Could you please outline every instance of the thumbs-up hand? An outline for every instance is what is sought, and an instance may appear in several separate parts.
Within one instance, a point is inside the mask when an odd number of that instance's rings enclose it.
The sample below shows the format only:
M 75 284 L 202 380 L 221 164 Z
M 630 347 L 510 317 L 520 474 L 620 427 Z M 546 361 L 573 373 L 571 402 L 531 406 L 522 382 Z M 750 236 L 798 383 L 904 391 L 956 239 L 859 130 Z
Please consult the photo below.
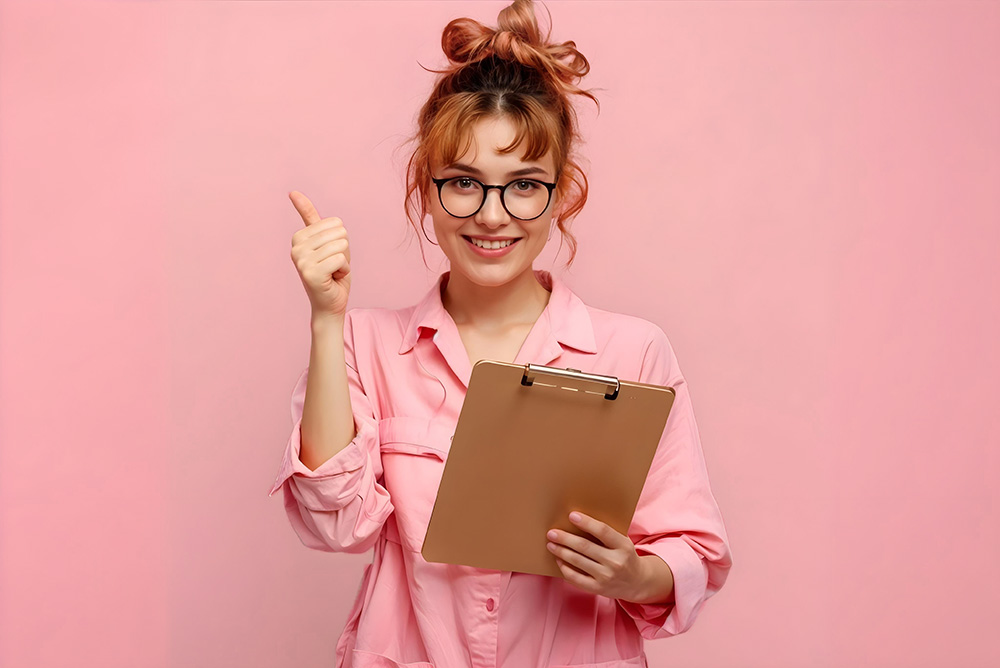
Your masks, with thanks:
M 345 315 L 351 281 L 348 233 L 339 217 L 321 218 L 311 201 L 299 191 L 291 191 L 289 197 L 305 224 L 303 228 L 296 231 L 292 237 L 291 257 L 296 267 L 311 304 L 313 319 Z

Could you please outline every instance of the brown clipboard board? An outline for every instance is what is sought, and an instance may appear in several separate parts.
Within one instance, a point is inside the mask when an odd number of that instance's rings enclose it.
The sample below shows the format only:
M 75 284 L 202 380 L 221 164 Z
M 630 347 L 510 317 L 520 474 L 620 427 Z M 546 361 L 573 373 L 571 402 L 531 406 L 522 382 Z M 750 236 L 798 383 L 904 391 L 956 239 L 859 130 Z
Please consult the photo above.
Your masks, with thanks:
M 421 550 L 425 561 L 562 577 L 554 556 L 546 547 L 546 532 L 554 527 L 579 536 L 590 536 L 569 521 L 568 514 L 575 509 L 604 522 L 626 535 L 676 394 L 672 387 L 620 380 L 616 377 L 532 364 L 521 365 L 483 359 L 474 365 Z

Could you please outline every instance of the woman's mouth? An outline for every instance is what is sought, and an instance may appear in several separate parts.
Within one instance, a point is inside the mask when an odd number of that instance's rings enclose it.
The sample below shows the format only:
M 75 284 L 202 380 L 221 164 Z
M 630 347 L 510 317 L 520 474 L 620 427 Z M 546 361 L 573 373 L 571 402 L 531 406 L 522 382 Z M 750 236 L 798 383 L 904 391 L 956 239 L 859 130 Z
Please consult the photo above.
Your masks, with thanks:
M 494 241 L 474 240 L 470 237 L 462 235 L 469 247 L 478 255 L 485 257 L 499 257 L 508 253 L 522 238 L 517 238 L 510 241 Z

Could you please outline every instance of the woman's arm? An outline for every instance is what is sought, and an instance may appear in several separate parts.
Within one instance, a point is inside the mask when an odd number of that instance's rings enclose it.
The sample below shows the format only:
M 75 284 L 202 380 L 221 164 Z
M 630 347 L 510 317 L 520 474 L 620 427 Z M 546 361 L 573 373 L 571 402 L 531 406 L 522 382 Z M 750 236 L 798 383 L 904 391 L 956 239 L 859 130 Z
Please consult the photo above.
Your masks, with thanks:
M 355 348 L 354 323 L 359 316 L 353 311 L 346 314 L 342 323 L 323 321 L 315 326 L 310 364 L 299 377 L 292 392 L 291 405 L 292 430 L 270 496 L 283 488 L 286 512 L 293 529 L 307 547 L 332 552 L 362 553 L 375 545 L 385 522 L 394 509 L 389 493 L 380 482 L 382 476 L 376 396 L 369 397 L 361 381 Z M 314 385 L 312 373 L 323 377 Z M 307 402 L 313 411 L 306 416 Z M 303 454 L 308 446 L 311 454 Z M 306 419 L 314 421 L 307 426 Z
M 662 329 L 655 325 L 643 355 L 639 381 L 675 388 L 675 397 L 629 529 L 629 535 L 638 552 L 648 556 L 643 563 L 656 566 L 652 580 L 656 584 L 646 592 L 653 601 L 643 603 L 618 600 L 620 605 L 636 622 L 642 636 L 649 640 L 683 633 L 691 627 L 708 599 L 719 591 L 725 582 L 732 565 L 732 556 L 724 521 L 712 491 L 688 385 L 681 371 L 670 343 Z M 668 589 L 664 565 L 670 572 L 672 594 L 666 599 L 653 598 Z
M 346 370 L 344 340 L 344 315 L 334 316 L 314 316 L 311 322 L 312 338 L 306 392 L 301 425 L 302 439 L 300 459 L 305 466 L 313 471 L 333 456 L 348 446 L 356 435 Z

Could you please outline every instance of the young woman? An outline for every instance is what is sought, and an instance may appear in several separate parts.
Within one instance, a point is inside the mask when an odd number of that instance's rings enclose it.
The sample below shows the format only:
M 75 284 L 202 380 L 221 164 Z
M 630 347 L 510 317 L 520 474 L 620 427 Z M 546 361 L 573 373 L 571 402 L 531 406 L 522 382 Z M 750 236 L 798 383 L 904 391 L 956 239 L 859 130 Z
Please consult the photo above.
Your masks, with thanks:
M 451 265 L 417 304 L 404 309 L 346 308 L 351 284 L 349 237 L 341 219 L 321 217 L 304 194 L 289 193 L 306 226 L 294 234 L 291 254 L 312 306 L 312 344 L 309 365 L 294 387 L 291 404 L 294 427 L 271 495 L 283 487 L 285 507 L 293 529 L 308 548 L 358 554 L 375 548 L 336 651 L 336 667 L 523 668 L 558 666 L 647 666 L 642 640 L 672 636 L 689 629 L 706 600 L 721 589 L 732 563 L 723 519 L 712 494 L 687 385 L 663 329 L 641 318 L 588 307 L 558 276 L 532 266 L 556 228 L 574 244 L 567 226 L 586 201 L 587 179 L 570 155 L 578 136 L 569 94 L 592 96 L 574 85 L 590 68 L 572 41 L 553 45 L 540 36 L 531 1 L 519 0 L 501 11 L 496 31 L 469 19 L 454 19 L 444 30 L 442 44 L 450 62 L 421 111 L 415 149 L 408 167 L 407 213 L 430 214 L 438 243 Z M 568 518 L 593 540 L 554 529 L 545 536 L 563 578 L 425 562 L 420 551 L 474 362 L 482 359 L 573 368 L 672 387 L 677 394 L 627 536 L 586 514 Z

